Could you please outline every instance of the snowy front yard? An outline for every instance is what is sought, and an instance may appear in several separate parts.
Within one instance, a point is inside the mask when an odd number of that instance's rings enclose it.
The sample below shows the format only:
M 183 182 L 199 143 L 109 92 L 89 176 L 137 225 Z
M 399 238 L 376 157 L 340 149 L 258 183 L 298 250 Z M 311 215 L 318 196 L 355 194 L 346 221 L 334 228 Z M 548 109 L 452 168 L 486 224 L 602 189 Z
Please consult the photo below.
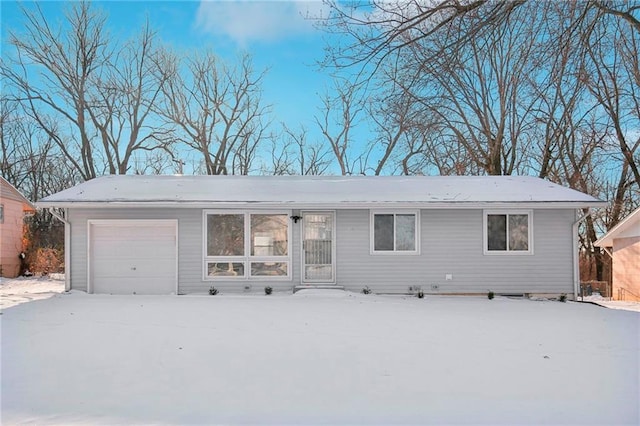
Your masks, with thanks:
M 424 299 L 318 291 L 293 295 L 249 296 L 103 296 L 72 292 L 7 308 L 2 312 L 2 424 L 193 424 L 266 423 L 291 424 L 403 424 L 640 424 L 639 394 L 640 314 L 585 304 L 503 299 L 428 297 Z

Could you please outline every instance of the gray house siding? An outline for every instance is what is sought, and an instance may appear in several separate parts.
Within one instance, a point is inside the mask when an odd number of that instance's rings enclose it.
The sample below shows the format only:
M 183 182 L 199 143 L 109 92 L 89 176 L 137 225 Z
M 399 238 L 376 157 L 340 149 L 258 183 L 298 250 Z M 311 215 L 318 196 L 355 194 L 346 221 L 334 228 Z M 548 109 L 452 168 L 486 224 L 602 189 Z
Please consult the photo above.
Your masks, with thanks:
M 154 219 L 171 219 L 178 220 L 178 288 L 180 294 L 199 293 L 206 293 L 212 285 L 222 291 L 242 291 L 245 285 L 250 285 L 253 289 L 262 291 L 267 284 L 276 290 L 291 289 L 294 282 L 300 282 L 299 230 L 297 226 L 292 227 L 292 279 L 277 281 L 252 281 L 243 280 L 225 281 L 219 280 L 213 281 L 203 280 L 203 209 L 175 209 L 133 208 L 119 209 L 70 209 L 68 219 L 71 224 L 71 289 L 76 290 L 87 291 L 88 243 L 87 238 L 88 220 L 113 220 L 124 219 L 131 220 Z
M 406 293 L 410 286 L 419 286 L 427 293 L 484 293 L 491 290 L 497 293 L 569 293 L 573 292 L 572 275 L 572 224 L 575 219 L 575 210 L 533 210 L 533 235 L 534 253 L 530 255 L 485 255 L 483 251 L 483 210 L 454 210 L 426 209 L 420 211 L 420 253 L 415 255 L 383 255 L 370 253 L 370 210 L 336 210 L 336 283 L 354 291 L 360 291 L 365 285 L 379 293 Z M 267 284 L 276 290 L 290 290 L 301 282 L 300 223 L 291 225 L 291 279 L 274 281 L 238 280 L 215 281 L 203 280 L 203 209 L 180 209 L 135 208 L 83 209 L 70 209 L 68 219 L 71 224 L 71 289 L 87 291 L 87 221 L 91 219 L 178 219 L 178 275 L 179 293 L 206 293 L 212 285 L 224 292 L 242 292 L 246 284 L 253 290 L 261 292 Z M 444 280 L 447 274 L 452 276 L 452 280 Z M 298 210 L 292 210 L 293 215 L 301 214 Z
M 497 293 L 569 293 L 573 292 L 572 275 L 572 225 L 575 215 L 574 210 L 533 210 L 533 235 L 534 253 L 530 255 L 485 255 L 483 248 L 483 210 L 420 210 L 420 255 L 370 255 L 370 210 L 338 211 L 338 251 L 337 272 L 338 283 L 350 290 L 359 291 L 366 285 L 378 292 L 391 293 L 406 293 L 410 286 L 420 286 L 423 291 L 431 293 L 483 293 L 491 290 Z M 451 280 L 444 279 L 448 273 L 452 276 Z

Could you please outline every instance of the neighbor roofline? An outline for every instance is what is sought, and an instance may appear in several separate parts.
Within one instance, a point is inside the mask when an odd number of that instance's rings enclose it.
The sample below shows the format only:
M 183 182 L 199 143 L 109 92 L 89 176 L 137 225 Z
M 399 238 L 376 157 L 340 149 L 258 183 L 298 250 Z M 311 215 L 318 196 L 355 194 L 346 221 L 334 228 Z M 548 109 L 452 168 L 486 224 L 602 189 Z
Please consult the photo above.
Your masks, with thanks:
M 21 200 L 15 200 L 22 202 L 23 206 L 23 212 L 31 212 L 35 211 L 37 206 L 29 200 L 14 186 L 7 180 L 4 177 L 0 176 L 0 178 L 7 186 L 9 190 L 17 196 Z
M 629 225 L 637 215 L 640 215 L 640 207 L 631 213 L 594 243 L 594 246 L 599 247 L 613 247 L 613 241 L 617 235 L 626 230 Z
M 306 210 L 319 209 L 382 209 L 389 208 L 400 209 L 404 208 L 441 209 L 474 209 L 497 208 L 562 209 L 576 209 L 605 207 L 609 203 L 597 200 L 591 201 L 555 201 L 521 202 L 514 201 L 506 202 L 502 201 L 490 202 L 448 202 L 444 201 L 434 202 L 403 202 L 399 201 L 381 202 L 334 202 L 330 203 L 322 202 L 307 202 L 285 201 L 278 202 L 244 201 L 239 202 L 217 201 L 93 201 L 89 202 L 81 201 L 43 201 L 35 203 L 38 208 L 171 208 L 200 208 L 204 209 L 227 208 L 263 209 L 282 208 Z

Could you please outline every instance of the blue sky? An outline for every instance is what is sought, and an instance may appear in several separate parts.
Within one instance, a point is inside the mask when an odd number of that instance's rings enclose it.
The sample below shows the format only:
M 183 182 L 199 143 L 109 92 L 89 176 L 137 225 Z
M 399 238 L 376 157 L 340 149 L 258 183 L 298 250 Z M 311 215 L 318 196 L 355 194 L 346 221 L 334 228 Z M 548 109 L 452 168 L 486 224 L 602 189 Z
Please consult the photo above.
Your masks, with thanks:
M 211 48 L 221 57 L 231 62 L 243 51 L 253 54 L 255 71 L 270 68 L 264 82 L 264 101 L 273 105 L 273 117 L 275 122 L 285 122 L 295 129 L 300 124 L 313 128 L 313 118 L 320 103 L 318 95 L 324 92 L 326 86 L 330 85 L 330 78 L 316 66 L 316 62 L 322 59 L 327 34 L 315 28 L 309 16 L 327 15 L 327 8 L 319 1 L 238 1 L 94 1 L 93 4 L 107 12 L 109 32 L 116 38 L 124 40 L 138 33 L 146 18 L 164 42 L 178 51 Z M 22 19 L 19 2 L 0 0 L 3 48 L 9 29 L 20 31 Z M 39 3 L 50 22 L 56 23 L 64 19 L 65 6 L 69 2 L 48 1 Z M 21 2 L 26 7 L 33 7 L 32 2 Z

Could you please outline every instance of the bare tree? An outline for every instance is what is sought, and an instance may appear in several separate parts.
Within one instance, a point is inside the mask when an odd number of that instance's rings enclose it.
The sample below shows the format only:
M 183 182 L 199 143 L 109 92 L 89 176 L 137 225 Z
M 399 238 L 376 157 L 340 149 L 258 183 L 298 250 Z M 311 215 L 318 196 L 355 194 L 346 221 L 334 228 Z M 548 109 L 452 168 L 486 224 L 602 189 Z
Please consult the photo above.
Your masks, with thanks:
M 48 22 L 38 4 L 31 8 L 22 8 L 25 21 L 23 32 L 10 31 L 9 43 L 15 50 L 15 55 L 2 62 L 1 73 L 7 83 L 7 90 L 13 99 L 22 103 L 26 112 L 63 154 L 67 162 L 86 180 L 103 173 L 126 173 L 133 152 L 167 149 L 165 132 L 157 126 L 147 126 L 152 105 L 155 101 L 162 81 L 154 63 L 156 49 L 153 42 L 154 36 L 147 25 L 139 38 L 122 47 L 109 37 L 105 27 L 106 15 L 94 9 L 88 1 L 71 4 L 67 11 L 65 24 L 55 28 Z
M 637 185 L 640 186 L 640 135 L 637 130 L 640 126 L 640 68 L 639 64 L 640 48 L 640 31 L 635 32 L 630 30 L 619 22 L 612 22 L 611 25 L 601 26 L 592 35 L 598 42 L 586 44 L 588 55 L 595 65 L 592 74 L 583 76 L 588 82 L 587 87 L 608 116 L 622 155 Z
M 402 96 L 412 98 L 421 107 L 413 121 L 417 125 L 422 122 L 439 122 L 439 142 L 450 145 L 446 151 L 454 152 L 459 144 L 466 152 L 465 157 L 472 160 L 475 168 L 488 174 L 510 174 L 523 168 L 524 154 L 533 140 L 530 119 L 536 99 L 529 89 L 527 76 L 537 72 L 528 59 L 535 45 L 534 28 L 521 18 L 515 25 L 500 27 L 495 31 L 471 40 L 455 50 L 446 50 L 447 39 L 423 39 L 410 45 L 391 63 L 385 65 L 385 79 L 402 88 Z M 432 52 L 444 50 L 446 54 L 432 60 Z M 515 14 L 527 14 L 527 10 L 519 10 Z
M 322 97 L 322 106 L 319 114 L 315 116 L 316 123 L 333 153 L 342 175 L 363 174 L 366 167 L 364 163 L 365 155 L 358 151 L 357 141 L 353 140 L 352 130 L 356 126 L 364 112 L 364 103 L 362 97 L 362 85 L 340 79 L 334 79 L 332 92 L 327 91 Z
M 377 137 L 372 142 L 368 148 L 369 157 L 377 154 L 377 158 L 372 166 L 374 175 L 381 175 L 388 168 L 397 169 L 397 161 L 394 157 L 394 153 L 398 150 L 400 145 L 405 144 L 404 151 L 413 152 L 409 145 L 413 142 L 406 139 L 417 133 L 410 130 L 415 126 L 414 117 L 414 111 L 415 101 L 400 87 L 394 85 L 388 89 L 381 89 L 381 95 L 373 98 L 369 104 L 368 109 L 370 119 L 374 124 Z M 408 167 L 403 167 L 404 172 L 408 171 Z
M 482 37 L 509 23 L 514 12 L 524 5 L 534 3 L 529 0 L 436 0 L 432 1 L 412 0 L 371 0 L 367 2 L 340 2 L 336 0 L 323 0 L 331 8 L 328 18 L 319 20 L 322 27 L 331 32 L 347 36 L 352 41 L 331 47 L 324 65 L 341 67 L 357 65 L 363 66 L 362 72 L 375 73 L 384 62 L 412 44 L 431 38 L 444 38 L 448 41 L 442 45 L 441 49 L 432 51 L 427 60 L 432 60 L 451 49 L 456 50 L 478 37 Z M 582 12 L 575 16 L 575 24 L 595 13 L 613 17 L 625 22 L 636 32 L 640 34 L 640 7 L 636 3 L 622 0 L 582 0 L 575 2 L 565 2 L 570 8 L 576 3 Z
M 171 130 L 163 127 L 153 111 L 168 76 L 163 67 L 161 50 L 155 46 L 155 35 L 147 21 L 138 37 L 130 41 L 115 55 L 97 84 L 100 89 L 93 100 L 93 104 L 87 111 L 98 133 L 102 148 L 101 152 L 105 157 L 109 173 L 125 174 L 129 169 L 132 158 L 137 152 L 139 159 L 141 152 L 149 152 L 158 173 L 165 169 L 157 169 L 157 157 L 172 157 L 171 145 L 172 137 Z M 162 149 L 165 154 L 150 153 Z
M 348 36 L 353 42 L 337 46 L 331 50 L 324 64 L 341 67 L 359 64 L 368 67 L 374 72 L 389 58 L 393 58 L 399 52 L 413 44 L 443 33 L 447 34 L 447 43 L 442 46 L 444 50 L 455 49 L 478 36 L 487 33 L 507 20 L 511 12 L 527 0 L 506 1 L 480 0 L 461 1 L 457 0 L 445 0 L 426 2 L 420 0 L 398 1 L 373 0 L 366 3 L 345 3 L 334 0 L 324 0 L 332 8 L 329 17 L 322 23 L 328 31 Z M 439 52 L 432 52 L 428 60 L 436 58 Z M 462 26 L 466 26 L 465 32 L 458 29 Z M 466 24 L 467 20 L 474 25 Z
M 616 65 L 616 76 L 624 66 L 628 75 L 637 75 L 639 22 L 640 6 L 630 2 L 589 0 L 562 3 L 521 1 L 459 0 L 380 2 L 374 0 L 361 8 L 361 3 L 342 3 L 330 1 L 331 13 L 324 22 L 327 30 L 347 36 L 352 41 L 328 48 L 328 55 L 324 64 L 342 70 L 356 67 L 358 78 L 402 86 L 405 92 L 424 104 L 424 109 L 440 115 L 440 120 L 450 131 L 450 141 L 443 140 L 439 131 L 438 138 L 450 147 L 443 150 L 428 143 L 421 146 L 427 151 L 458 152 L 452 146 L 461 145 L 467 156 L 487 174 L 505 174 L 537 167 L 541 177 L 551 176 L 563 143 L 561 138 L 576 130 L 576 125 L 592 113 L 591 100 L 585 93 L 584 76 L 597 79 L 591 90 L 598 104 L 604 107 L 614 123 L 630 122 L 628 111 L 624 120 L 618 119 L 616 109 L 622 106 L 639 111 L 635 96 L 638 83 L 628 78 L 624 85 L 613 86 L 614 80 L 606 64 L 614 55 L 628 59 Z M 619 126 L 616 133 L 623 154 L 632 174 L 636 175 L 636 139 L 628 141 L 630 133 Z M 593 31 L 613 27 L 616 32 L 626 36 L 608 45 Z M 587 48 L 591 52 L 594 74 L 589 74 L 583 60 Z M 398 128 L 385 124 L 383 132 L 397 132 Z M 623 91 L 627 100 L 619 104 Z
M 163 87 L 163 101 L 157 111 L 177 129 L 176 138 L 185 145 L 198 153 L 202 156 L 204 172 L 211 175 L 228 174 L 247 174 L 255 157 L 257 147 L 265 138 L 269 107 L 263 104 L 261 96 L 261 85 L 265 72 L 256 74 L 253 70 L 252 61 L 250 55 L 243 55 L 237 67 L 229 67 L 209 51 L 203 55 L 187 59 L 186 69 L 182 69 L 178 58 L 169 56 L 164 59 L 164 68 L 170 70 L 170 77 Z
M 36 200 L 50 194 L 64 189 L 76 183 L 79 178 L 68 165 L 54 144 L 38 126 L 24 114 L 20 104 L 10 101 L 3 97 L 0 103 L 0 173 L 29 199 Z
M 297 132 L 285 126 L 284 127 L 286 143 L 293 147 L 295 152 L 294 157 L 296 160 L 296 174 L 305 175 L 321 175 L 326 173 L 331 163 L 330 158 L 330 149 L 318 142 L 310 142 L 308 139 L 308 130 L 302 125 Z

